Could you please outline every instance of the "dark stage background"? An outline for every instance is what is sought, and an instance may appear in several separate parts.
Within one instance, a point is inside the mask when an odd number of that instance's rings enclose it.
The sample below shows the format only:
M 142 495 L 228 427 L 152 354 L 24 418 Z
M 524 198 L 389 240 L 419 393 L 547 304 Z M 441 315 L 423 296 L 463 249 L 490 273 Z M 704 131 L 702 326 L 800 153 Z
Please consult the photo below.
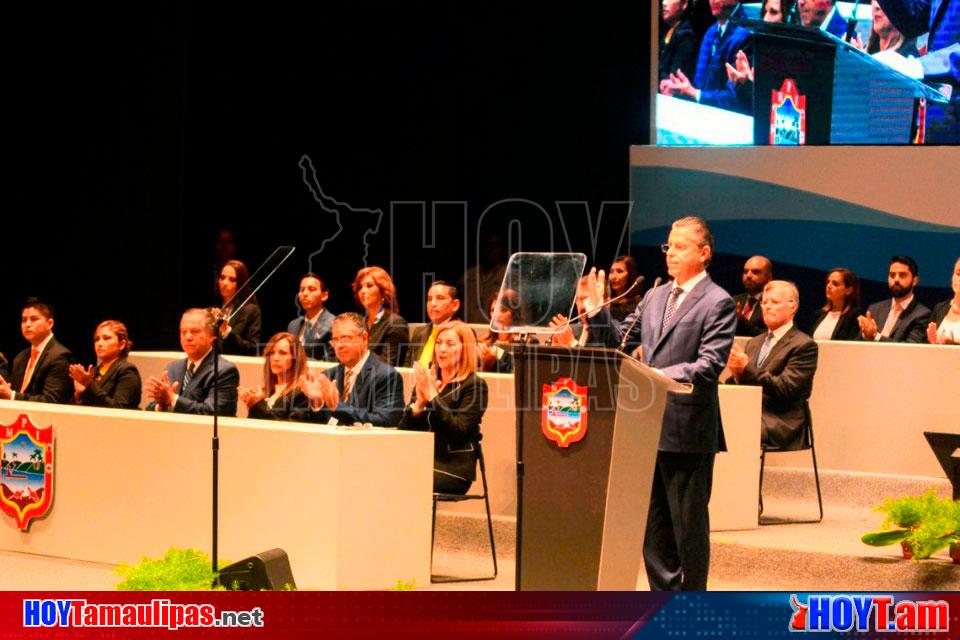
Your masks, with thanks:
M 177 349 L 178 315 L 188 306 L 213 304 L 213 241 L 220 227 L 235 231 L 239 257 L 253 268 L 278 244 L 294 244 L 298 251 L 260 295 L 265 339 L 296 315 L 295 296 L 299 275 L 310 267 L 327 279 L 333 291 L 329 305 L 336 312 L 355 308 L 348 285 L 363 262 L 386 266 L 397 280 L 401 313 L 412 321 L 421 321 L 424 281 L 435 277 L 454 280 L 476 259 L 478 232 L 514 222 L 509 250 L 577 250 L 602 267 L 627 248 L 628 145 L 648 141 L 649 5 L 641 2 L 616 6 L 545 3 L 402 3 L 387 5 L 340 3 L 304 8 L 128 4 L 63 9 L 36 5 L 8 8 L 8 135 L 11 172 L 4 224 L 8 270 L 0 310 L 0 349 L 10 357 L 25 346 L 19 332 L 20 304 L 29 295 L 41 295 L 57 308 L 55 334 L 85 362 L 92 361 L 92 331 L 102 318 L 126 321 L 138 349 Z M 319 202 L 304 181 L 311 166 L 326 199 Z M 644 270 L 652 278 L 663 270 L 661 258 Z M 740 290 L 736 271 L 721 284 Z

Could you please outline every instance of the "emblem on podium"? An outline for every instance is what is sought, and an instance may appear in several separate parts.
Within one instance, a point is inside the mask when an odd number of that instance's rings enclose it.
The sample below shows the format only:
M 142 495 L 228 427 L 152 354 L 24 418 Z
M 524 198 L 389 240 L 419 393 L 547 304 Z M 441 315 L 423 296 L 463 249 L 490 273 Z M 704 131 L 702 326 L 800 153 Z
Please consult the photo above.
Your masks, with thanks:
M 551 385 L 543 384 L 541 423 L 542 431 L 548 440 L 556 443 L 558 447 L 564 448 L 583 439 L 587 433 L 588 417 L 587 387 L 578 385 L 570 378 L 560 378 Z
M 785 78 L 779 91 L 773 89 L 771 99 L 770 131 L 769 140 L 769 145 L 806 145 L 806 95 L 800 95 L 795 81 L 790 78 Z
M 44 516 L 52 506 L 54 472 L 53 427 L 37 428 L 26 414 L 21 414 L 11 425 L 0 425 L 0 456 L 2 463 L 0 474 L 0 509 L 7 515 L 15 519 L 18 527 L 22 530 L 28 529 L 31 520 Z

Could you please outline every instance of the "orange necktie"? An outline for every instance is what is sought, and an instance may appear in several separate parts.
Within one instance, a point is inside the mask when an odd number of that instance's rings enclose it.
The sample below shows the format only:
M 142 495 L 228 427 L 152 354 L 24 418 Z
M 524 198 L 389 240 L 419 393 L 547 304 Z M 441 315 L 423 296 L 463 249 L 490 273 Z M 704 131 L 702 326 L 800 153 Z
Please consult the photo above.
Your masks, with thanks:
M 24 393 L 30 382 L 39 354 L 39 350 L 35 347 L 31 347 L 31 356 L 24 374 L 24 376 L 19 393 Z

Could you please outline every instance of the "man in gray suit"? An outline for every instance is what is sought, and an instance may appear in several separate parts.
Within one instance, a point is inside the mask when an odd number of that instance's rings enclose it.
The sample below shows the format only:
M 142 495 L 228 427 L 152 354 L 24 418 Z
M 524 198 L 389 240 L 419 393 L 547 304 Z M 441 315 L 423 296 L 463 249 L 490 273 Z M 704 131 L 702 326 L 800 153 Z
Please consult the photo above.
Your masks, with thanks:
M 762 386 L 762 443 L 780 450 L 798 450 L 809 444 L 806 438 L 810 417 L 808 402 L 811 393 L 818 360 L 818 346 L 814 340 L 794 326 L 794 318 L 799 306 L 799 294 L 795 285 L 785 281 L 772 281 L 764 287 L 762 307 L 766 333 L 753 338 L 742 348 L 735 344 L 727 366 L 739 384 Z
M 219 355 L 216 399 L 214 391 L 214 323 L 211 313 L 205 309 L 194 308 L 184 312 L 180 324 L 180 342 L 186 358 L 169 363 L 161 378 L 150 376 L 144 386 L 144 391 L 152 400 L 146 410 L 206 415 L 213 415 L 215 401 L 219 416 L 235 416 L 238 396 L 239 372 L 236 366 Z
M 926 343 L 926 328 L 931 314 L 930 310 L 916 299 L 914 292 L 919 283 L 919 273 L 917 264 L 910 256 L 894 256 L 891 260 L 888 269 L 888 286 L 893 298 L 870 305 L 865 315 L 858 317 L 862 340 L 871 341 L 918 343 Z
M 692 393 L 667 395 L 644 542 L 644 559 L 650 587 L 655 590 L 706 590 L 709 561 L 709 506 L 715 453 L 725 448 L 719 410 L 718 381 L 730 354 L 736 326 L 736 305 L 728 293 L 712 281 L 706 271 L 713 254 L 714 242 L 706 221 L 692 216 L 674 221 L 667 244 L 663 245 L 667 269 L 674 282 L 649 290 L 640 305 L 620 324 L 611 319 L 607 308 L 600 308 L 605 282 L 604 274 L 591 271 L 592 293 L 586 304 L 595 314 L 588 319 L 594 339 L 611 346 L 619 344 L 625 331 L 629 331 L 628 352 L 640 345 L 642 361 L 674 380 L 693 384 Z

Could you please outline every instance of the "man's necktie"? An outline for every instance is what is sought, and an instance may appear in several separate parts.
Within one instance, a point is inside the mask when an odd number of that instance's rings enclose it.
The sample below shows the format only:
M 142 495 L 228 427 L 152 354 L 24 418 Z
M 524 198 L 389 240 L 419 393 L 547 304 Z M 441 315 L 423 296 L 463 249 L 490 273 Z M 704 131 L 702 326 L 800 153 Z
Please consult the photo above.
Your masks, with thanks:
M 768 332 L 763 343 L 759 352 L 758 357 L 757 364 L 762 367 L 768 355 L 772 345 L 773 338 L 774 336 L 772 332 Z
M 195 363 L 189 363 L 184 375 L 183 386 L 185 388 L 189 385 L 191 381 L 194 376 L 196 369 Z
M 675 287 L 671 292 L 665 311 L 662 324 L 662 329 L 664 329 L 668 326 L 678 307 L 678 301 L 679 297 L 684 290 L 680 287 Z
M 752 297 L 748 297 L 742 309 L 742 315 L 743 319 L 748 320 L 750 319 L 756 303 L 756 299 Z
M 343 394 L 342 401 L 347 402 L 352 392 L 354 377 L 352 369 L 347 369 L 344 375 L 344 379 Z
M 31 355 L 27 367 L 25 371 L 20 390 L 21 395 L 27 388 L 32 377 L 37 360 L 39 356 L 39 350 L 35 347 L 31 347 Z
M 902 312 L 902 308 L 898 302 L 894 301 L 890 312 L 882 329 L 881 334 L 884 337 L 890 337 L 899 318 Z
M 438 332 L 438 328 L 434 326 L 432 329 L 427 341 L 424 346 L 418 361 L 422 365 L 427 368 L 429 368 L 432 362 L 432 358 L 434 350 L 435 342 Z

